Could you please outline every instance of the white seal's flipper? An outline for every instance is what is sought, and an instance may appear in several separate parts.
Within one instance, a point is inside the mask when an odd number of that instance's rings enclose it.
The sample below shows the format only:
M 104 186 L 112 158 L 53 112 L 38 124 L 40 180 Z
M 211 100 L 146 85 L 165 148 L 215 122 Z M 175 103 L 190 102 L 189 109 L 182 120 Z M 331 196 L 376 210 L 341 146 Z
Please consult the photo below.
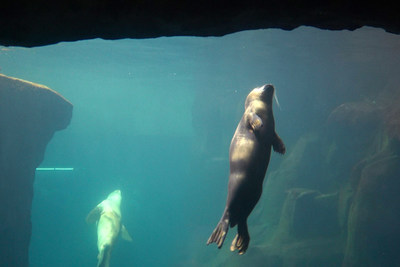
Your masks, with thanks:
M 99 253 L 98 256 L 98 263 L 97 267 L 109 267 L 110 257 L 111 252 L 111 248 L 110 245 L 106 245 Z
M 89 213 L 86 218 L 86 223 L 88 224 L 92 224 L 96 222 L 100 219 L 101 211 L 102 213 L 102 208 L 98 205 L 90 212 Z
M 120 232 L 121 234 L 121 238 L 127 241 L 132 242 L 132 238 L 124 225 L 122 225 L 121 228 Z

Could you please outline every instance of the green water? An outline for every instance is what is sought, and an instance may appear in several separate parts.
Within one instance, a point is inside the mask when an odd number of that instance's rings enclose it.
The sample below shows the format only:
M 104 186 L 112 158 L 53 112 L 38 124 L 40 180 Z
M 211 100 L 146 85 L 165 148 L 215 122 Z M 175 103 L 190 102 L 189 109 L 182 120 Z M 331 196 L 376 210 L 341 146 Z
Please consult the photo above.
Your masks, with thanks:
M 112 255 L 110 266 L 224 266 L 224 259 L 237 256 L 228 250 L 236 229 L 230 230 L 225 246 L 219 251 L 215 245 L 205 246 L 206 241 L 220 218 L 225 202 L 229 170 L 228 153 L 231 138 L 243 112 L 244 101 L 250 89 L 271 82 L 276 88 L 281 108 L 275 107 L 276 130 L 285 142 L 289 154 L 299 137 L 316 129 L 325 122 L 332 109 L 344 102 L 359 98 L 387 83 L 398 83 L 395 78 L 400 61 L 400 38 L 377 29 L 365 28 L 353 32 L 345 31 L 334 32 L 302 27 L 293 31 L 265 30 L 242 32 L 218 38 L 181 37 L 134 40 L 107 41 L 98 39 L 33 48 L 0 48 L 0 73 L 46 85 L 60 93 L 74 105 L 72 121 L 68 128 L 55 134 L 48 146 L 44 160 L 40 167 L 69 167 L 74 171 L 40 171 L 36 172 L 32 218 L 33 225 L 30 252 L 31 267 L 56 266 L 97 266 L 96 227 L 85 225 L 85 218 L 89 211 L 115 189 L 122 190 L 122 219 L 133 239 L 132 244 L 119 239 Z M 278 169 L 285 157 L 273 153 L 268 173 Z M 246 257 L 251 258 L 263 235 L 252 238 Z M 250 235 L 260 221 L 250 214 L 249 223 Z M 259 204 L 254 212 L 261 213 Z

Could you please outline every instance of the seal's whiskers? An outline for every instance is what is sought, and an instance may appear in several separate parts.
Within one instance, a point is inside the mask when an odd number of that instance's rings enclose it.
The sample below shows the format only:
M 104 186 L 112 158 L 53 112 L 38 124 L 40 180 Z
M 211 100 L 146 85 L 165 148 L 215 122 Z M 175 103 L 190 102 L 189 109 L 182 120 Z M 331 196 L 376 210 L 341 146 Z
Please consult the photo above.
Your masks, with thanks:
M 274 99 L 279 109 L 281 110 L 281 109 L 278 99 L 276 92 L 276 91 L 275 89 L 274 98 Z

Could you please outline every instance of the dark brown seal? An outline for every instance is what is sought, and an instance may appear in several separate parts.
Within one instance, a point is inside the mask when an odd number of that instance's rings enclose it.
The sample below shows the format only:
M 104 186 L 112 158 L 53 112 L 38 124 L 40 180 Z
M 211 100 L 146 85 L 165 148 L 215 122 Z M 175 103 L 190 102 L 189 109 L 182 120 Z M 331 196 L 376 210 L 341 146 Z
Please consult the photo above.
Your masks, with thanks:
M 271 151 L 271 146 L 277 153 L 285 154 L 285 145 L 275 131 L 275 125 L 272 107 L 272 101 L 274 94 L 274 87 L 271 85 L 265 85 L 258 88 L 253 89 L 246 98 L 245 107 L 245 111 L 238 125 L 230 145 L 229 160 L 230 158 L 230 173 L 228 187 L 228 193 L 226 205 L 223 215 L 217 226 L 207 241 L 207 245 L 214 242 L 221 248 L 225 239 L 229 227 L 238 226 L 238 232 L 231 245 L 231 251 L 238 250 L 240 254 L 244 254 L 248 247 L 250 239 L 247 224 L 247 218 L 257 203 L 261 195 L 263 182 L 270 159 Z

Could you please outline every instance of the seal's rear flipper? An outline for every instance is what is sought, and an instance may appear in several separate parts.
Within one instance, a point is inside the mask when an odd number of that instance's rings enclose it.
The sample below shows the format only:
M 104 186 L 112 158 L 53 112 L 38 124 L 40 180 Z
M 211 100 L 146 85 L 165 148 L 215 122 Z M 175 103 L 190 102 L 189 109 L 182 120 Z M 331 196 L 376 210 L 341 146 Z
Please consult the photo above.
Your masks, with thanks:
M 229 219 L 227 219 L 227 216 L 223 216 L 223 217 L 218 224 L 209 238 L 207 242 L 207 246 L 208 245 L 212 243 L 216 243 L 218 246 L 218 248 L 221 248 L 225 239 L 226 235 L 228 231 L 229 221 Z
M 274 136 L 272 142 L 272 144 L 274 151 L 279 153 L 281 154 L 285 154 L 286 150 L 285 146 L 282 140 L 277 134 L 275 131 Z
M 124 225 L 122 225 L 121 228 L 121 233 L 120 231 L 122 239 L 126 240 L 127 241 L 132 242 L 132 239 L 130 235 L 126 229 Z
M 86 220 L 86 222 L 87 224 L 91 224 L 99 220 L 101 213 L 102 209 L 98 206 L 97 206 L 87 215 Z
M 245 223 L 238 223 L 238 233 L 235 237 L 231 245 L 230 250 L 232 251 L 237 250 L 239 251 L 239 255 L 241 255 L 245 253 L 249 245 L 250 239 L 249 232 L 248 234 L 247 222 L 243 222 Z
M 110 249 L 111 249 L 110 245 L 107 245 L 103 247 L 103 248 L 99 253 L 97 259 L 98 257 L 98 263 L 97 267 L 107 267 L 109 266 L 110 254 L 111 253 Z

